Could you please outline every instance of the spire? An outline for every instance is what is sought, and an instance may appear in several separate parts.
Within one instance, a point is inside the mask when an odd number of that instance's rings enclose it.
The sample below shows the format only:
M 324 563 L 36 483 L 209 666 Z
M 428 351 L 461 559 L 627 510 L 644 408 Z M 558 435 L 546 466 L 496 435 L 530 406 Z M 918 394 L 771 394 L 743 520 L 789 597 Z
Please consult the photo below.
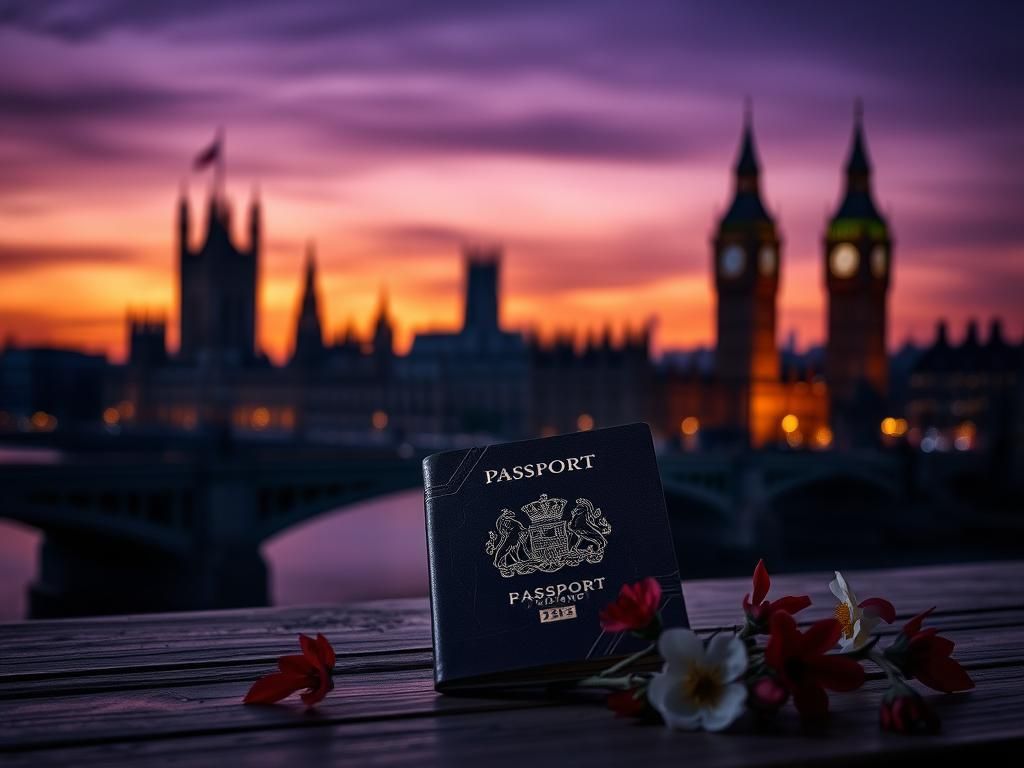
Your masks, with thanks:
M 745 103 L 743 129 L 739 150 L 734 170 L 735 174 L 735 193 L 734 198 L 722 221 L 722 225 L 732 225 L 744 223 L 772 221 L 760 197 L 759 187 L 760 165 L 758 158 L 754 136 L 751 102 L 748 97 Z
M 316 269 L 316 264 L 315 245 L 312 240 L 307 242 L 305 265 L 305 275 L 303 303 L 305 304 L 307 300 L 316 303 L 315 289 Z
M 386 285 L 382 283 L 379 290 L 378 305 L 377 310 L 376 321 L 377 327 L 389 321 L 389 302 L 387 289 Z
M 377 314 L 374 329 L 372 343 L 373 352 L 379 358 L 389 358 L 393 353 L 393 329 L 389 315 L 388 296 L 386 288 L 382 283 L 380 290 Z
M 179 245 L 180 254 L 185 255 L 188 251 L 189 229 L 189 205 L 187 184 L 185 180 L 182 180 L 179 197 L 178 209 Z
M 871 183 L 872 168 L 866 146 L 863 123 L 863 104 L 858 98 L 855 103 L 853 133 L 845 169 L 846 181 L 843 199 L 833 219 L 870 221 L 885 228 L 885 221 L 876 206 L 872 196 Z
M 261 206 L 258 186 L 254 184 L 250 205 L 250 218 L 249 222 L 250 236 L 250 251 L 253 256 L 258 255 L 260 245 L 262 224 L 261 219 Z
M 863 104 L 859 98 L 855 101 L 854 112 L 854 131 L 846 169 L 848 180 L 851 185 L 855 183 L 863 183 L 866 187 L 871 171 L 870 163 L 863 134 Z
M 303 291 L 299 313 L 297 319 L 293 363 L 309 364 L 317 362 L 321 356 L 324 348 L 322 329 L 317 296 L 315 246 L 311 240 L 307 245 Z
M 738 184 L 743 184 L 744 180 L 752 180 L 756 188 L 757 177 L 759 173 L 759 167 L 753 134 L 752 113 L 752 103 L 748 96 L 745 101 L 744 112 L 744 126 L 740 149 L 735 170 Z

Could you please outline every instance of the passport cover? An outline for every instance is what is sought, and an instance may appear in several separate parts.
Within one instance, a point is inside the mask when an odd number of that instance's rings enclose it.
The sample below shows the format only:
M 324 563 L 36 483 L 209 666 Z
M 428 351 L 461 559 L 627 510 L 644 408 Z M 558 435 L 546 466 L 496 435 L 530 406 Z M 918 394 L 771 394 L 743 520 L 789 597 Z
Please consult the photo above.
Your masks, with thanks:
M 436 688 L 441 691 L 470 687 L 534 684 L 579 679 L 646 645 L 628 633 L 603 633 L 598 619 L 599 610 L 616 599 L 622 584 L 656 576 L 663 590 L 661 614 L 665 627 L 688 625 L 674 549 L 650 431 L 646 424 L 638 424 L 441 453 L 423 459 L 423 468 Z

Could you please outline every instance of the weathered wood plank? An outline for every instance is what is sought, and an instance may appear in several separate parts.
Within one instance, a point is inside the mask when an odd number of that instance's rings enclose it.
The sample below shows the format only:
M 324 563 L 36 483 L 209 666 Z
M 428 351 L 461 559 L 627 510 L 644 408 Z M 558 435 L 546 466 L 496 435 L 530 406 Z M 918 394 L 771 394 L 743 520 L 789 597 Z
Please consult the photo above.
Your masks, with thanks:
M 85 670 L 150 665 L 218 665 L 268 660 L 291 649 L 297 632 L 325 632 L 343 656 L 430 649 L 429 616 L 425 599 L 406 599 L 337 606 L 209 612 L 0 624 L 0 679 L 9 674 L 63 674 Z M 848 574 L 861 596 L 880 595 L 893 599 L 902 620 L 931 605 L 939 605 L 935 620 L 957 613 L 1011 609 L 1021 604 L 1012 585 L 1024 583 L 1024 562 L 856 572 Z M 746 578 L 685 582 L 684 588 L 693 626 L 706 628 L 730 625 L 741 619 L 739 602 L 750 586 Z M 800 616 L 804 622 L 830 614 L 834 601 L 827 589 L 830 573 L 775 576 L 772 595 L 809 593 L 816 603 Z
M 162 654 L 155 663 L 137 663 L 130 657 L 120 657 L 118 664 L 80 669 L 32 669 L 0 675 L 0 700 L 32 696 L 39 697 L 64 693 L 89 693 L 194 684 L 209 681 L 250 680 L 274 667 L 278 655 L 294 651 L 294 640 L 279 643 L 275 652 L 223 660 L 181 661 L 177 652 Z M 998 648 L 1002 630 L 1024 628 L 1024 608 L 935 615 L 929 623 L 948 635 L 953 631 L 974 630 L 983 645 L 974 645 L 973 636 L 964 635 L 964 652 L 983 654 L 988 643 Z M 339 674 L 419 668 L 430 669 L 433 662 L 431 650 L 412 650 L 367 654 L 340 654 L 338 661 Z M 1024 643 L 1019 649 L 1012 643 L 1004 659 L 1015 660 L 1024 652 Z M 892 627 L 883 627 L 879 633 L 885 637 L 898 632 L 899 622 Z M 707 633 L 717 627 L 696 627 L 698 632 Z
M 787 709 L 774 729 L 758 730 L 744 723 L 727 735 L 670 732 L 659 726 L 642 726 L 619 720 L 596 704 L 567 704 L 504 710 L 498 715 L 449 711 L 442 716 L 399 717 L 334 723 L 322 717 L 304 717 L 294 728 L 246 729 L 227 734 L 197 733 L 176 738 L 140 738 L 10 754 L 5 759 L 10 766 L 214 764 L 268 766 L 302 763 L 370 766 L 451 765 L 523 766 L 619 764 L 729 766 L 874 765 L 911 761 L 915 764 L 961 756 L 967 747 L 975 757 L 986 744 L 991 755 L 1021 746 L 1020 710 L 1024 699 L 1024 667 L 977 672 L 978 690 L 965 694 L 928 697 L 944 719 L 944 731 L 936 736 L 905 737 L 878 731 L 877 704 L 884 683 L 872 681 L 859 693 L 832 696 L 834 719 L 827 735 L 810 737 L 801 735 L 794 711 Z
M 244 707 L 239 702 L 253 679 L 270 670 L 265 667 L 232 667 L 218 672 L 209 669 L 207 679 L 193 679 L 182 674 L 170 680 L 142 680 L 141 687 L 92 693 L 61 693 L 45 690 L 43 696 L 19 696 L 0 700 L 0 749 L 25 748 L 95 739 L 139 738 L 216 730 L 228 732 L 241 728 L 294 727 L 305 722 L 297 702 L 287 707 Z M 399 670 L 376 668 L 362 669 L 350 659 L 336 679 L 336 691 L 319 707 L 318 720 L 334 722 L 431 715 L 451 711 L 494 711 L 551 704 L 518 697 L 455 697 L 437 695 L 432 688 L 432 673 L 429 666 Z M 957 658 L 970 670 L 1024 665 L 1024 652 L 1016 632 L 963 629 L 944 633 L 957 644 Z M 869 665 L 874 677 L 881 676 Z

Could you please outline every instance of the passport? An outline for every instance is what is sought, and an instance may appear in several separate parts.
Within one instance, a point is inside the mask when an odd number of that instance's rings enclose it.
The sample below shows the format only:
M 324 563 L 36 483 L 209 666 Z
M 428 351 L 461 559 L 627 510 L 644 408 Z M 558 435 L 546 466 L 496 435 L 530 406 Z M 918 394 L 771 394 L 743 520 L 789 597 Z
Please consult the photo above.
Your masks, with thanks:
M 593 674 L 645 646 L 645 642 L 629 633 L 605 633 L 600 626 L 599 611 L 617 598 L 621 586 L 653 575 L 662 587 L 661 617 L 664 627 L 688 626 L 677 563 L 651 434 L 647 424 L 638 423 L 585 432 L 438 453 L 423 459 L 424 491 L 436 690 L 449 691 L 464 688 L 543 684 L 574 680 Z

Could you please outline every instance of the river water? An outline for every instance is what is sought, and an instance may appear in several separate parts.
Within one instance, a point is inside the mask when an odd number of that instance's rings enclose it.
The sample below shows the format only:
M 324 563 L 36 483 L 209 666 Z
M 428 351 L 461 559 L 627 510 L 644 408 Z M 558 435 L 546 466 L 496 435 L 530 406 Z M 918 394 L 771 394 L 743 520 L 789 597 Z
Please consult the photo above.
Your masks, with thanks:
M 328 513 L 286 531 L 265 543 L 263 550 L 269 568 L 273 603 L 279 605 L 330 603 L 367 599 L 426 595 L 428 590 L 422 492 L 414 490 L 390 495 Z M 41 537 L 37 531 L 0 519 L 0 622 L 24 618 L 26 610 L 25 591 L 34 575 Z

